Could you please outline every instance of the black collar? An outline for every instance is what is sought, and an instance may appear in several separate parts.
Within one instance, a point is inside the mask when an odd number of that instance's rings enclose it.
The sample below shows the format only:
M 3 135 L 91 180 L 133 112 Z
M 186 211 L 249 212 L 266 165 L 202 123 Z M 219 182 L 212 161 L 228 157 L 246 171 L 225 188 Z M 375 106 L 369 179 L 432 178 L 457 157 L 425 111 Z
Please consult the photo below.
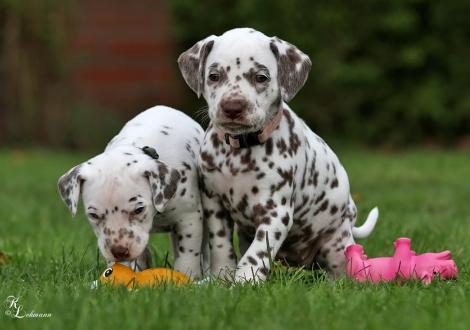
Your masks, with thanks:
M 257 130 L 259 131 L 247 133 L 245 134 L 231 135 L 227 133 L 225 135 L 225 142 L 230 145 L 230 138 L 237 140 L 239 144 L 239 148 L 247 148 L 263 144 L 264 143 L 259 140 L 259 135 L 261 134 L 262 130 Z
M 278 127 L 282 119 L 284 113 L 284 109 L 282 107 L 274 116 L 264 127 L 257 131 L 248 133 L 231 135 L 227 133 L 225 133 L 218 129 L 216 131 L 220 140 L 225 141 L 229 145 L 234 148 L 247 148 L 263 144 L 269 139 L 271 135 Z

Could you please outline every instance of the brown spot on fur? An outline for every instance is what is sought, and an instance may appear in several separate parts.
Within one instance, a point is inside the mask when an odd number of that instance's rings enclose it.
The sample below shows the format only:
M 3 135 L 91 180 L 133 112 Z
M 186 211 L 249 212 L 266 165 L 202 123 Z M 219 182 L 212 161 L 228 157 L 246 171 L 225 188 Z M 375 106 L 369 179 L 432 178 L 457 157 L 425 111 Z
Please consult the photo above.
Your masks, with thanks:
M 333 178 L 335 179 L 331 182 L 331 188 L 335 188 L 338 187 L 338 182 L 337 178 Z
M 336 214 L 337 210 L 338 212 L 338 207 L 336 205 L 332 205 L 330 209 L 330 214 L 332 215 Z
M 265 149 L 266 155 L 270 156 L 271 154 L 272 156 L 273 148 L 273 142 L 272 138 L 270 138 L 266 141 L 265 145 Z
M 328 200 L 325 200 L 321 205 L 314 213 L 314 215 L 316 215 L 321 212 L 325 211 L 328 207 Z
M 282 223 L 286 226 L 288 226 L 290 218 L 290 217 L 289 213 L 286 213 L 285 216 L 284 215 L 281 219 Z
M 266 251 L 260 251 L 255 254 L 261 259 L 266 258 L 268 258 L 269 255 L 268 254 Z
M 324 198 L 326 194 L 324 190 L 320 195 L 316 198 L 314 203 L 317 204 Z
M 265 267 L 261 267 L 263 268 L 259 268 L 259 272 L 265 276 L 269 275 L 268 274 L 268 269 Z
M 170 199 L 171 198 L 175 195 L 178 182 L 180 178 L 180 175 L 177 170 L 172 170 L 171 172 L 170 179 L 166 184 L 164 189 L 163 190 L 163 195 L 166 199 Z
M 248 197 L 245 193 L 242 198 L 239 202 L 236 207 L 239 212 L 243 213 L 245 212 L 248 205 Z
M 251 256 L 248 256 L 247 259 L 251 264 L 256 266 L 258 264 L 256 260 L 256 259 Z

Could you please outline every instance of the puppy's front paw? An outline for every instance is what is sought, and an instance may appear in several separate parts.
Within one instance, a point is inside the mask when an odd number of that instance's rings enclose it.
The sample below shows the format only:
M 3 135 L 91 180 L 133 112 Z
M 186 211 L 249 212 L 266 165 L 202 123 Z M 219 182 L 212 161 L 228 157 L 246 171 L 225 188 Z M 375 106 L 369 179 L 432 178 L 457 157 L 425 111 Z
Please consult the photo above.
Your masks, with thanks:
M 268 273 L 268 269 L 264 267 L 260 268 L 258 267 L 248 266 L 244 266 L 238 268 L 235 274 L 235 280 L 236 282 L 245 283 L 254 283 L 252 284 L 263 282 L 266 280 Z
M 233 282 L 235 278 L 235 272 L 234 267 L 226 266 L 220 266 L 222 267 L 213 268 L 211 271 L 211 275 L 214 277 L 231 282 Z

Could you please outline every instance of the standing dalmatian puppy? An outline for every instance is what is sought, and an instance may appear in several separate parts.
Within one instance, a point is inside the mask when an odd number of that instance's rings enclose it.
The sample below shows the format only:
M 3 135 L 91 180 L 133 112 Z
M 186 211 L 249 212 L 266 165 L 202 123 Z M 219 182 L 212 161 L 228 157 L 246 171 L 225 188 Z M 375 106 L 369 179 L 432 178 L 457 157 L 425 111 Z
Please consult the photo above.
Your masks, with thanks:
M 292 45 L 276 37 L 269 37 L 253 29 L 241 28 L 228 31 L 220 36 L 212 36 L 200 41 L 180 56 L 178 62 L 185 81 L 198 96 L 202 94 L 208 103 L 208 111 L 211 122 L 202 144 L 199 162 L 204 214 L 208 222 L 212 273 L 217 274 L 236 268 L 235 280 L 265 280 L 270 269 L 270 258 L 283 260 L 289 264 L 310 267 L 316 262 L 325 265 L 331 274 L 339 275 L 345 272 L 345 247 L 354 243 L 353 237 L 365 237 L 372 231 L 378 216 L 377 209 L 372 210 L 365 224 L 355 229 L 356 207 L 351 197 L 347 174 L 337 157 L 324 141 L 309 129 L 287 104 L 305 83 L 311 66 L 310 58 Z M 233 225 L 237 230 L 242 257 L 237 266 L 232 241 Z
M 98 240 L 99 249 L 108 263 L 121 262 L 130 263 L 142 269 L 148 268 L 150 263 L 148 246 L 149 232 L 170 232 L 175 260 L 174 265 L 175 269 L 193 277 L 201 276 L 201 254 L 203 230 L 202 212 L 197 173 L 197 156 L 203 136 L 203 130 L 197 123 L 183 113 L 165 106 L 156 106 L 140 114 L 126 124 L 120 132 L 107 146 L 103 153 L 71 169 L 59 179 L 59 193 L 74 216 L 81 194 L 86 214 Z

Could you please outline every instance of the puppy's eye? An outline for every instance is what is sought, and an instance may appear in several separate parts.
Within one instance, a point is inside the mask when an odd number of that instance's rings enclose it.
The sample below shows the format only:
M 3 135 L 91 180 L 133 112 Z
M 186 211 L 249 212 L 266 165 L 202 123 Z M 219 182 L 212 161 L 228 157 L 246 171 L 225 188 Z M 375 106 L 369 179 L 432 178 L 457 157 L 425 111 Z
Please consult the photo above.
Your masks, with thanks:
M 113 269 L 111 268 L 106 269 L 103 273 L 103 276 L 105 277 L 109 277 L 113 272 Z
M 269 80 L 269 77 L 265 74 L 257 74 L 255 77 L 255 79 L 257 83 L 261 83 L 265 82 Z
M 96 213 L 89 213 L 89 215 L 92 219 L 97 220 L 101 219 L 99 217 Z
M 219 81 L 220 77 L 221 76 L 217 73 L 210 73 L 209 76 L 209 80 L 210 80 L 214 82 L 215 82 Z
M 139 207 L 135 209 L 133 213 L 137 215 L 138 214 L 140 214 L 144 211 L 145 207 Z

